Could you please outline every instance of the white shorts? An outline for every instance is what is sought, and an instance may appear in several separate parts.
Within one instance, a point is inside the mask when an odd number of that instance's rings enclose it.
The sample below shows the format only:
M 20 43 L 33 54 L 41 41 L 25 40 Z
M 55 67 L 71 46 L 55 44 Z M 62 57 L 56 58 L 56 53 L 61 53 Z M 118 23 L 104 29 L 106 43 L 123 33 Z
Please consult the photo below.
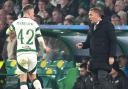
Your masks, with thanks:
M 36 74 L 36 73 L 37 69 L 36 71 L 37 59 L 37 54 L 36 53 L 32 53 L 28 52 L 30 53 L 25 52 L 23 53 L 18 53 L 17 56 L 17 67 L 16 74 L 24 74 L 29 73 Z

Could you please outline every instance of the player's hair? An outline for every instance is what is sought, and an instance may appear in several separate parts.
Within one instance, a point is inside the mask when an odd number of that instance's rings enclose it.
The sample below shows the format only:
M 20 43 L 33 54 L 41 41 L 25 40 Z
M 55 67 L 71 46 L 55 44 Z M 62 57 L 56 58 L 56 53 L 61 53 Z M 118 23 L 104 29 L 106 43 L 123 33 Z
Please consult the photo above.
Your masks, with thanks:
M 23 13 L 24 13 L 29 10 L 32 9 L 34 9 L 33 5 L 29 4 L 28 4 L 24 6 L 23 9 Z
M 87 68 L 87 63 L 82 63 L 80 66 L 80 68 L 88 69 Z
M 98 16 L 103 16 L 104 14 L 102 10 L 98 7 L 94 7 L 90 9 L 90 11 L 94 11 L 96 13 L 100 15 Z

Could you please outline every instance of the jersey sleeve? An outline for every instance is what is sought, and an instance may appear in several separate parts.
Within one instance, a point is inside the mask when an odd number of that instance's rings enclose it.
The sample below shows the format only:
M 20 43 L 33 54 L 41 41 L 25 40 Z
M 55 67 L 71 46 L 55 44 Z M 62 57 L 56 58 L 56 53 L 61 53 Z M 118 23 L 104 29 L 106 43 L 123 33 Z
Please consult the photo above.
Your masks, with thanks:
M 10 25 L 6 32 L 7 35 L 14 31 L 15 31 L 15 27 L 12 25 Z
M 36 38 L 43 36 L 41 34 L 41 32 L 39 26 L 36 30 Z
M 46 47 L 44 39 L 41 33 L 40 28 L 37 28 L 36 31 L 36 37 L 40 45 L 45 49 Z

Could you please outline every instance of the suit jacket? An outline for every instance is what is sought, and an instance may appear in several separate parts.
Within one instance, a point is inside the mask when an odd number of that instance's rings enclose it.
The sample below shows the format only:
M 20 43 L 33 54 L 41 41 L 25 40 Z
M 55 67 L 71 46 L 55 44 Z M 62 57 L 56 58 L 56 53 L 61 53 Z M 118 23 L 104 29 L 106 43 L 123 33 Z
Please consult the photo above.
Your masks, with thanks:
M 108 62 L 109 57 L 115 57 L 116 53 L 116 37 L 114 27 L 110 21 L 103 19 L 102 19 L 96 27 L 95 31 L 94 28 L 93 30 L 94 26 L 93 23 L 90 27 L 90 29 L 88 33 L 87 38 L 85 42 L 83 42 L 83 48 L 90 48 L 90 52 L 92 59 L 90 63 L 90 69 L 93 70 L 101 69 L 110 71 L 111 70 L 109 64 L 109 60 Z
M 112 78 L 111 83 L 112 81 L 112 86 L 113 88 L 111 89 L 128 89 L 127 85 L 128 87 L 128 78 L 126 76 L 119 74 L 114 78 Z

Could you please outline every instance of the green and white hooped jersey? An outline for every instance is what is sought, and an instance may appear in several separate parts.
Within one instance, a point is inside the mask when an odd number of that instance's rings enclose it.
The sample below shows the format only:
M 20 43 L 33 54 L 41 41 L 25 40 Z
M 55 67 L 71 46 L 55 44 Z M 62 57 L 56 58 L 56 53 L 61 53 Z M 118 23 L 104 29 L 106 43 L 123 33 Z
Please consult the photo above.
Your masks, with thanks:
M 33 51 L 36 52 L 36 48 L 35 41 L 36 37 L 40 37 L 41 35 L 41 34 L 38 24 L 36 22 L 29 18 L 20 18 L 18 19 L 12 23 L 12 25 L 8 28 L 6 33 L 8 34 L 12 31 L 15 31 L 16 32 L 17 42 L 17 52 L 29 52 Z

